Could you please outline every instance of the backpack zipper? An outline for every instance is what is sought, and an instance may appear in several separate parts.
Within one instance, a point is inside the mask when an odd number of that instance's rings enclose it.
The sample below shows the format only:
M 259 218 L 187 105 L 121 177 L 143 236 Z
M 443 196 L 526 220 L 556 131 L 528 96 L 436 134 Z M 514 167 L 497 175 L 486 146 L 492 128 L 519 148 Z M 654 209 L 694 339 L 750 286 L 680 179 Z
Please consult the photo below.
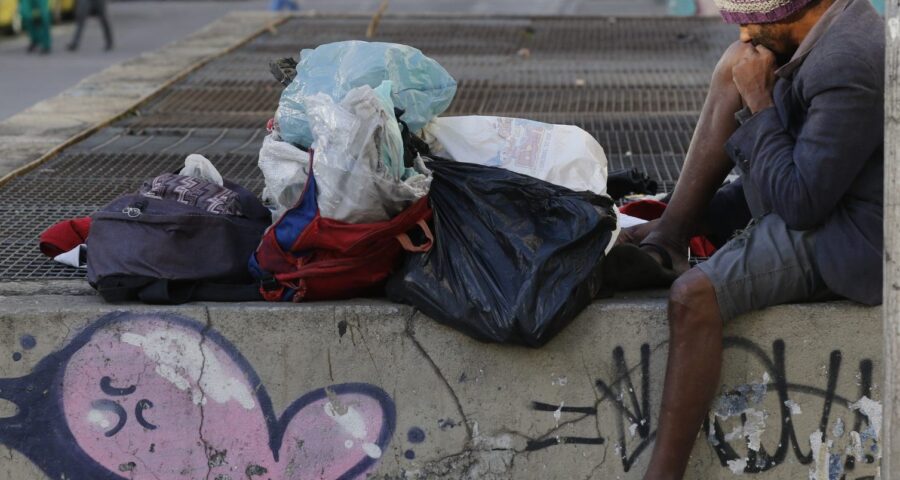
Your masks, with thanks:
M 147 200 L 140 200 L 134 202 L 130 205 L 126 207 L 121 212 L 126 215 L 130 218 L 135 218 L 139 217 L 147 206 Z

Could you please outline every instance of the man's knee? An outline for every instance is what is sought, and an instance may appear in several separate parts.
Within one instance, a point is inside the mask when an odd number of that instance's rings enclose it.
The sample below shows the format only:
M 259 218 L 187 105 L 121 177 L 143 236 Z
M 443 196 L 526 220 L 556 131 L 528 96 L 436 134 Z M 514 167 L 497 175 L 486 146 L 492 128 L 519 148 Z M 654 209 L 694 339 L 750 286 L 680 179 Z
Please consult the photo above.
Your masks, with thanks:
M 705 274 L 700 270 L 695 268 L 690 270 L 678 278 L 671 287 L 669 295 L 669 304 L 670 320 L 672 328 L 682 327 L 691 329 L 703 327 L 706 323 L 721 322 L 714 286 Z

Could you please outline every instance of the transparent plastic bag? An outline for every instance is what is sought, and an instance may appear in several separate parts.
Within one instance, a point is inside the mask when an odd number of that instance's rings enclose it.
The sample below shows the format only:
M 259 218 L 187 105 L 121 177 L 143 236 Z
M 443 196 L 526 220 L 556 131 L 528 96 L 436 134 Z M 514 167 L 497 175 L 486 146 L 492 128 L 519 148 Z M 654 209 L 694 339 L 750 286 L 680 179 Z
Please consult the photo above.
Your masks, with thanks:
M 383 82 L 377 90 L 364 86 L 351 90 L 340 104 L 336 104 L 328 95 L 320 94 L 305 99 L 314 138 L 312 147 L 314 152 L 313 167 L 319 192 L 318 203 L 320 214 L 324 217 L 350 223 L 369 223 L 389 220 L 410 206 L 417 200 L 427 194 L 431 180 L 430 173 L 419 160 L 416 168 L 405 168 L 403 161 L 403 143 L 389 94 L 392 82 Z
M 220 186 L 224 186 L 224 179 L 218 171 L 207 158 L 202 155 L 196 154 L 190 154 L 185 160 L 185 166 L 179 173 L 180 175 L 203 179 L 216 184 Z
M 419 131 L 433 118 L 448 108 L 456 92 L 457 83 L 442 66 L 415 48 L 399 44 L 357 41 L 346 41 L 322 45 L 313 50 L 306 49 L 301 52 L 296 77 L 283 93 L 276 116 L 283 138 L 288 142 L 304 146 L 312 145 L 313 136 L 309 123 L 305 99 L 317 94 L 325 94 L 339 104 L 351 89 L 366 85 L 374 89 L 386 81 L 390 81 L 392 86 L 390 97 L 393 104 L 404 110 L 403 119 L 414 133 Z
M 294 205 L 302 193 L 309 173 L 309 154 L 287 142 L 282 141 L 278 134 L 273 132 L 265 138 L 259 154 L 258 165 L 263 174 L 265 182 L 265 187 L 262 193 L 262 202 L 272 211 L 273 221 L 278 219 L 286 210 Z

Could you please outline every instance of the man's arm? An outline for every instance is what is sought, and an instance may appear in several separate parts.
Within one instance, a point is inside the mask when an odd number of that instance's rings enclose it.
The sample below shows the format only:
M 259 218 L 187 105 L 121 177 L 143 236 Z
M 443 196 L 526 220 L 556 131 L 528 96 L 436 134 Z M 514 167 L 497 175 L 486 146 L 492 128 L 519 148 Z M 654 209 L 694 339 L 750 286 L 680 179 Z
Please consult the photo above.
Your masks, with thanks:
M 857 58 L 847 55 L 832 55 L 828 60 L 834 67 L 832 73 L 808 77 L 804 92 L 808 95 L 810 106 L 804 126 L 796 139 L 786 131 L 775 109 L 757 98 L 746 102 L 752 109 L 754 104 L 764 105 L 735 132 L 726 145 L 729 155 L 749 168 L 749 182 L 753 182 L 762 197 L 763 202 L 782 218 L 790 228 L 801 230 L 813 228 L 825 221 L 849 189 L 870 156 L 883 143 L 883 89 L 881 80 L 873 68 Z

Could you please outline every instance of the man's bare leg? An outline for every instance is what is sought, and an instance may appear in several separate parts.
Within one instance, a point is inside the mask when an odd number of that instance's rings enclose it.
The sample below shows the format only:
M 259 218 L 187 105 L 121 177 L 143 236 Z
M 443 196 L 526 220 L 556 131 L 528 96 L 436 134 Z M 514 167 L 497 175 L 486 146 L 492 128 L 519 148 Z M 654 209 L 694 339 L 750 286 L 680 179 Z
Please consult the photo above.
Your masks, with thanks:
M 749 44 L 737 42 L 727 49 L 716 67 L 708 93 L 672 198 L 663 215 L 649 233 L 647 227 L 635 229 L 631 232 L 626 232 L 624 240 L 639 243 L 651 243 L 663 248 L 671 255 L 676 272 L 685 272 L 689 267 L 686 253 L 690 239 L 698 231 L 700 219 L 715 193 L 733 166 L 725 151 L 725 143 L 738 127 L 734 114 L 742 108 L 741 97 L 733 82 L 732 67 Z M 658 256 L 653 250 L 647 249 L 648 253 Z
M 717 392 L 722 359 L 722 322 L 713 285 L 699 269 L 692 269 L 677 279 L 670 292 L 668 311 L 670 330 L 669 352 L 658 427 L 652 457 L 643 480 L 680 480 L 683 476 L 700 427 L 707 414 L 711 401 Z
M 664 247 L 672 257 L 677 271 L 687 271 L 672 285 L 668 305 L 670 340 L 667 367 L 655 445 L 644 480 L 679 480 L 683 477 L 699 430 L 718 387 L 722 357 L 722 322 L 713 285 L 700 270 L 689 270 L 685 253 L 690 237 L 698 231 L 701 216 L 732 166 L 724 148 L 725 143 L 738 127 L 734 115 L 742 106 L 741 97 L 733 82 L 732 67 L 749 45 L 737 41 L 727 50 L 718 64 L 673 197 L 663 216 L 641 241 Z

